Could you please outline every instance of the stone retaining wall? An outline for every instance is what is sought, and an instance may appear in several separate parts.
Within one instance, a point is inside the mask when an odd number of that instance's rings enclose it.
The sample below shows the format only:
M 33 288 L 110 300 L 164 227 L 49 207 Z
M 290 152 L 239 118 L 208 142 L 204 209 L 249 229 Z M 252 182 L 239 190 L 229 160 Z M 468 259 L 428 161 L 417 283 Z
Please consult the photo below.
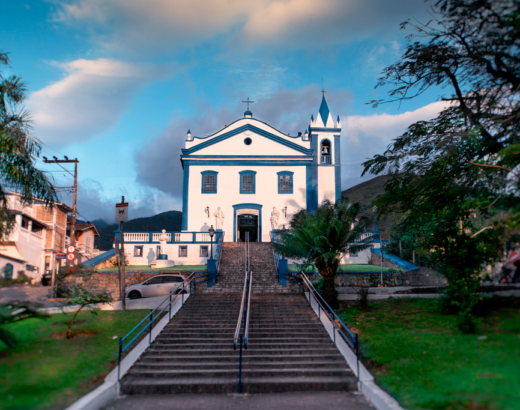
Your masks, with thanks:
M 81 276 L 70 275 L 64 278 L 61 282 L 62 284 L 67 285 L 79 284 L 87 289 L 96 291 L 105 290 L 112 293 L 112 297 L 116 300 L 119 300 L 119 276 L 118 272 L 94 272 L 88 281 L 84 281 Z M 125 279 L 126 285 L 127 287 L 134 284 L 141 283 L 154 276 L 162 274 L 177 274 L 177 272 L 162 272 L 159 271 L 155 272 L 138 272 L 132 273 L 126 272 Z M 182 275 L 188 276 L 193 272 L 181 272 Z
M 445 286 L 446 282 L 444 277 L 437 272 L 429 268 L 421 268 L 414 271 L 401 272 L 383 272 L 383 280 L 385 285 L 389 287 L 398 286 Z M 336 275 L 335 282 L 336 287 L 375 287 L 380 280 L 381 273 L 341 273 Z M 321 274 L 315 273 L 307 275 L 310 281 L 314 283 L 321 278 Z

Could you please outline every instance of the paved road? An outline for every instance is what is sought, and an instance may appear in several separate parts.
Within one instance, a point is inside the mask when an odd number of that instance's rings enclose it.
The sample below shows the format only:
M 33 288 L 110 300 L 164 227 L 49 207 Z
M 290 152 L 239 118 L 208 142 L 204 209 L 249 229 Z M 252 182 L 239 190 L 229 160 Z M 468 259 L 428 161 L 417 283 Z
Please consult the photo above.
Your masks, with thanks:
M 141 395 L 127 396 L 113 402 L 104 409 L 109 410 L 204 410 L 208 409 L 215 410 L 316 410 L 320 409 L 349 410 L 373 410 L 372 405 L 368 403 L 364 396 L 355 392 L 292 392 L 290 393 L 279 393 L 244 395 L 183 394 L 169 395 Z
M 31 302 L 43 307 L 48 307 L 57 306 L 56 303 L 45 302 L 45 299 L 49 298 L 51 289 L 50 287 L 23 285 L 18 286 L 0 287 L 0 303 L 15 302 Z

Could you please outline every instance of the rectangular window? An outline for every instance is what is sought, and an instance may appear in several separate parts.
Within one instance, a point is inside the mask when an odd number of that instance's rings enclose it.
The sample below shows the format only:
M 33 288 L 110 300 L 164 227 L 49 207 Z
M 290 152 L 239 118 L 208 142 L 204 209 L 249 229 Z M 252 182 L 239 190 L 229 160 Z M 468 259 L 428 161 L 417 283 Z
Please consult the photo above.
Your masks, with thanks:
M 216 193 L 216 176 L 214 175 L 204 175 L 203 178 L 203 184 L 204 184 L 203 188 L 203 192 L 206 193 Z
M 242 175 L 242 193 L 254 193 L 254 180 L 255 176 L 253 175 Z
M 142 257 L 143 255 L 143 246 L 135 246 L 134 249 L 134 256 L 137 257 Z
M 280 193 L 292 193 L 292 176 L 290 175 L 280 175 L 280 179 L 279 183 L 280 189 Z
M 43 234 L 43 226 L 39 225 L 34 222 L 32 224 L 32 232 L 37 235 L 42 236 Z
M 22 216 L 21 226 L 22 228 L 27 229 L 29 228 L 29 220 L 27 218 L 23 217 Z
M 209 256 L 208 247 L 209 246 L 201 246 L 200 249 L 200 256 L 203 257 L 207 257 Z
M 157 258 L 160 254 L 161 256 L 161 247 L 159 244 L 156 249 L 156 256 Z
M 179 257 L 187 257 L 187 246 L 179 246 Z
M 355 253 L 351 251 L 349 251 L 349 256 L 352 257 L 358 257 L 358 253 Z

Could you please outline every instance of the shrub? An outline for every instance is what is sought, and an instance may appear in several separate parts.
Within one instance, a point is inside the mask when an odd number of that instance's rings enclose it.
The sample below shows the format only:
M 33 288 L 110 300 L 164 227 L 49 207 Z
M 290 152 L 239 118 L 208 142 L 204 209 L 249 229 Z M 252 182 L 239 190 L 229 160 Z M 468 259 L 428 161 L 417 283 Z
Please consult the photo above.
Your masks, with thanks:
M 71 340 L 74 336 L 74 332 L 72 328 L 79 313 L 83 308 L 89 306 L 91 314 L 98 315 L 94 305 L 100 303 L 111 303 L 112 299 L 111 292 L 101 291 L 92 291 L 84 288 L 80 285 L 76 284 L 76 285 L 71 286 L 64 291 L 64 296 L 69 298 L 68 305 L 79 305 L 80 307 L 75 313 L 71 321 L 68 322 L 67 338 Z

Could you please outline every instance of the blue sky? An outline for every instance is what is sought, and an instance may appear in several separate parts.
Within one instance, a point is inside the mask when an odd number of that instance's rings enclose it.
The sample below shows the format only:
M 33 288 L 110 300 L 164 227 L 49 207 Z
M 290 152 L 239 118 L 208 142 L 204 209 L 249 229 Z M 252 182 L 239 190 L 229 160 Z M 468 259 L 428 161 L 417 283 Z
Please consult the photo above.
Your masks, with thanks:
M 382 105 L 375 109 L 366 103 L 373 99 L 385 97 L 387 89 L 374 89 L 380 70 L 396 61 L 403 52 L 408 32 L 399 31 L 399 23 L 411 17 L 427 22 L 429 4 L 419 0 L 259 0 L 252 2 L 233 0 L 69 0 L 27 1 L 2 1 L 3 22 L 0 31 L 0 50 L 10 53 L 11 67 L 6 74 L 21 74 L 29 85 L 30 95 L 25 107 L 32 112 L 34 133 L 44 144 L 43 155 L 76 157 L 80 160 L 78 205 L 81 216 L 91 220 L 101 217 L 113 223 L 114 205 L 123 195 L 131 203 L 130 218 L 146 216 L 173 209 L 181 210 L 181 171 L 179 155 L 188 127 L 194 135 L 208 134 L 241 117 L 246 107 L 240 102 L 249 97 L 256 102 L 251 107 L 255 116 L 292 135 L 307 128 L 311 114 L 316 115 L 321 99 L 321 82 L 323 78 L 329 109 L 342 118 L 342 189 L 361 183 L 361 162 L 380 152 L 412 122 L 433 117 L 443 106 L 438 100 L 443 90 L 433 90 L 414 100 L 401 104 Z M 71 186 L 71 180 L 54 165 L 39 164 L 61 186 Z

